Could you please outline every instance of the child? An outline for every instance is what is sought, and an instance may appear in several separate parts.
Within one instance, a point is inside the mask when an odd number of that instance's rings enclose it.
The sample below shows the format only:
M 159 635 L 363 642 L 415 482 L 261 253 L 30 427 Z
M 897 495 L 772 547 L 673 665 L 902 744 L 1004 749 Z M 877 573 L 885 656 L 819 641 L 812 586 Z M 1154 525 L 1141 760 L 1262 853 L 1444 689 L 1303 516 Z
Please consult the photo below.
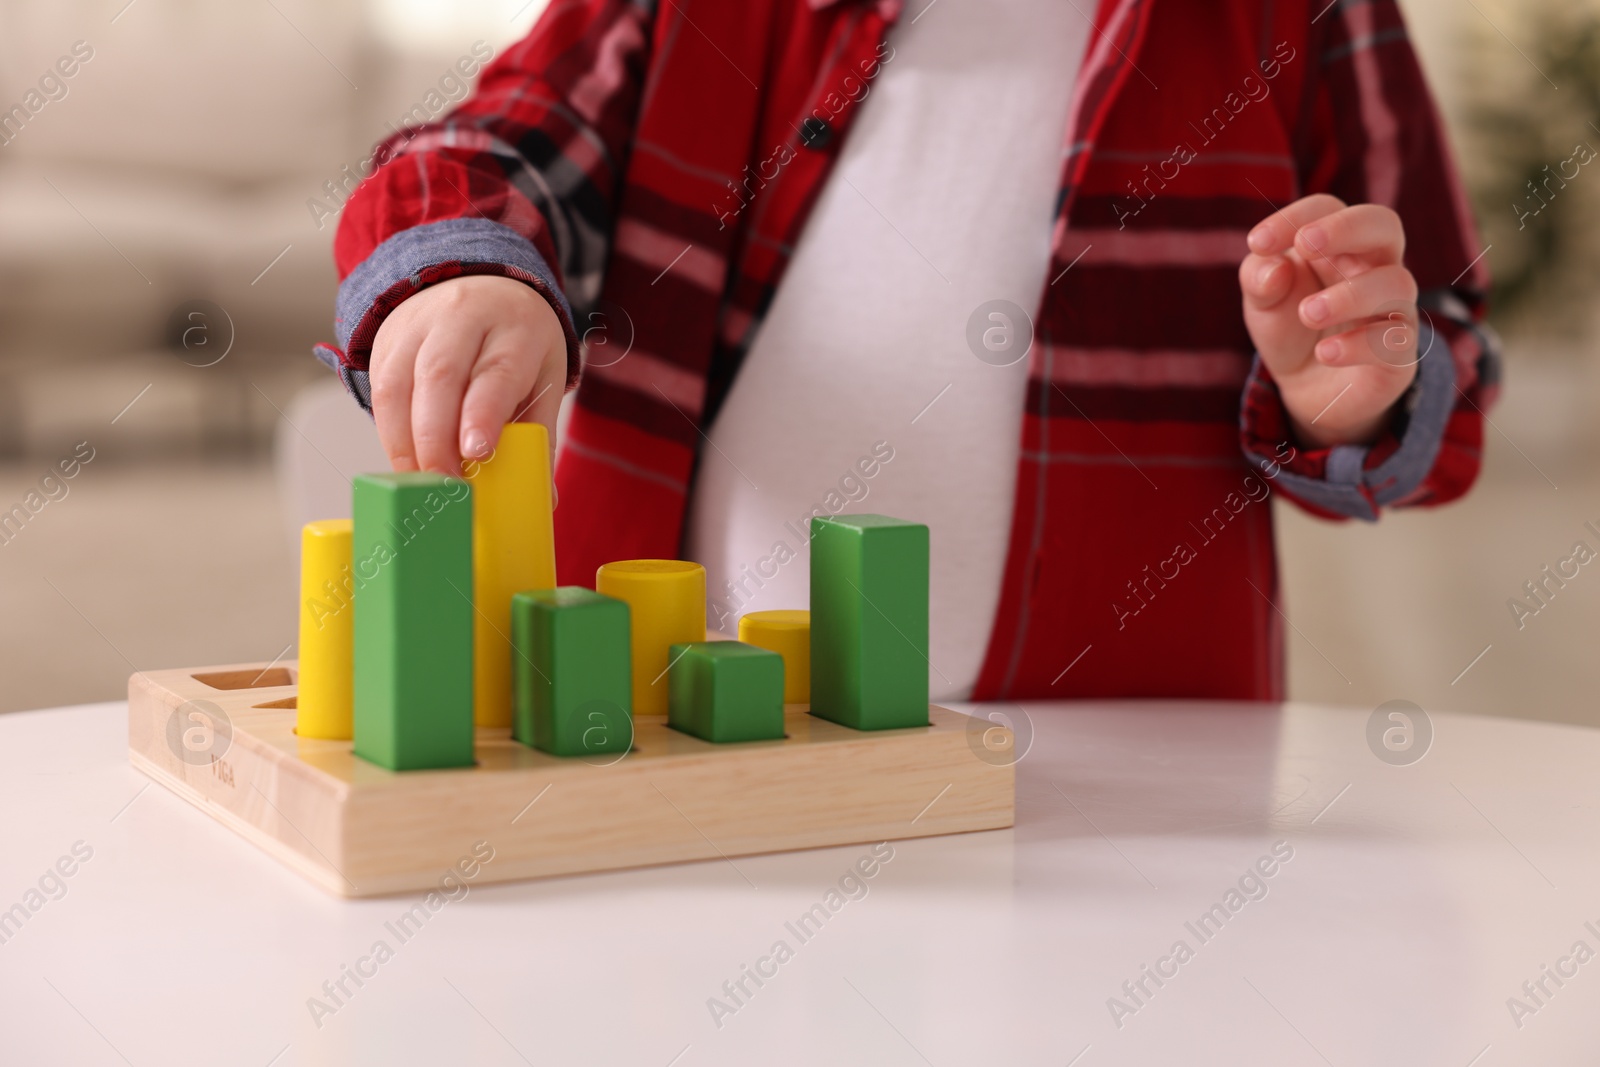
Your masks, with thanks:
M 808 516 L 866 510 L 928 523 L 933 540 L 931 680 L 936 698 L 1137 697 L 1283 698 L 1283 648 L 1269 496 L 1275 488 L 1318 515 L 1375 519 L 1380 507 L 1446 502 L 1471 485 L 1499 363 L 1479 320 L 1487 275 L 1430 99 L 1393 0 L 1102 0 L 1093 15 L 1057 0 L 912 0 L 558 0 L 528 36 L 493 63 L 457 112 L 381 145 L 373 172 L 345 207 L 337 239 L 340 349 L 321 352 L 373 416 L 394 466 L 448 471 L 491 452 L 505 420 L 554 421 L 563 390 L 578 386 L 556 467 L 559 580 L 586 586 L 609 559 L 687 556 L 707 564 L 710 623 L 727 631 L 744 609 L 806 605 Z

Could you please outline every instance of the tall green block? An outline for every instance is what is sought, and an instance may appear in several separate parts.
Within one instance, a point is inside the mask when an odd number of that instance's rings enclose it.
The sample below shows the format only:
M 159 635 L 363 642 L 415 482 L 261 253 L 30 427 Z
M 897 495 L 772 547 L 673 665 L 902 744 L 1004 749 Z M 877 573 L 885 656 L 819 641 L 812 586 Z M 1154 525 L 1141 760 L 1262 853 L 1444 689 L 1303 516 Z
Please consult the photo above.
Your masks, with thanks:
M 811 713 L 856 729 L 869 730 L 924 726 L 929 723 L 929 529 L 923 525 L 878 515 L 864 514 L 812 518 L 810 578 L 811 642 Z
M 628 752 L 633 738 L 629 604 L 580 587 L 561 587 L 514 594 L 511 606 L 513 696 L 513 736 L 519 741 L 559 757 Z
M 669 726 L 707 741 L 721 743 L 776 739 L 784 737 L 783 699 L 784 663 L 780 654 L 736 641 L 712 641 L 669 646 Z
M 360 475 L 354 480 L 352 558 L 354 583 L 354 752 L 360 757 L 395 771 L 468 766 L 474 763 L 472 511 L 471 489 L 463 480 L 419 471 Z

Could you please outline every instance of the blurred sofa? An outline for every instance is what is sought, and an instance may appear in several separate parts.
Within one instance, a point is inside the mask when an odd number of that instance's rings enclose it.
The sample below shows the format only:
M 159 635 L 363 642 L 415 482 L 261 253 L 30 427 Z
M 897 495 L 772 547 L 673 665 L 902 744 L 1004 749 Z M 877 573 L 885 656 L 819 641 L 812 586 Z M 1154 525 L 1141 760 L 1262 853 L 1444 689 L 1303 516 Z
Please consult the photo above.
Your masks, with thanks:
M 245 4 L 213 4 L 192 0 L 116 0 L 0 0 L 0 454 L 48 452 L 90 434 L 115 436 L 125 451 L 261 447 L 294 391 L 323 373 L 308 353 L 312 342 L 330 337 L 335 276 L 330 251 L 336 220 L 318 219 L 307 203 L 357 161 L 471 43 L 479 28 L 465 22 L 446 33 L 401 35 L 408 4 L 399 0 L 274 0 Z M 518 31 L 505 22 L 504 5 L 477 5 L 501 38 Z M 176 312 L 215 306 L 201 318 Z

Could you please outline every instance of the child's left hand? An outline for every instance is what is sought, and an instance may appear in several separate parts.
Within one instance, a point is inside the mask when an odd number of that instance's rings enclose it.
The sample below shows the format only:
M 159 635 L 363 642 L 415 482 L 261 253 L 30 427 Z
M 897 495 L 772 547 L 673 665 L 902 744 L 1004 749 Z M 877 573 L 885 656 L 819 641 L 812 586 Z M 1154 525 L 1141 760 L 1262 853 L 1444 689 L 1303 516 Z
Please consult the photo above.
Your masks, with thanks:
M 1301 445 L 1314 448 L 1369 443 L 1383 429 L 1391 408 L 1415 379 L 1418 357 L 1417 284 L 1402 262 L 1406 236 L 1399 216 L 1387 207 L 1368 204 L 1348 206 L 1332 195 L 1316 194 L 1297 201 L 1263 219 L 1248 235 L 1249 253 L 1239 271 L 1246 326 L 1279 390 Z

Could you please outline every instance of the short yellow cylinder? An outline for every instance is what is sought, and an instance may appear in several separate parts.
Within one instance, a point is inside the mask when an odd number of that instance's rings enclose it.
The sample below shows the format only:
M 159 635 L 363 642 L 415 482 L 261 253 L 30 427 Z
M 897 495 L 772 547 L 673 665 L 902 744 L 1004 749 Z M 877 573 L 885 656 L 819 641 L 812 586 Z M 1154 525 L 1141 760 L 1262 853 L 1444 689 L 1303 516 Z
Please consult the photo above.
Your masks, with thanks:
M 298 684 L 296 730 L 299 737 L 346 740 L 353 737 L 353 628 L 352 523 L 349 519 L 313 521 L 302 528 L 301 551 Z
M 784 661 L 784 703 L 810 703 L 810 612 L 806 610 L 766 610 L 748 613 L 739 620 L 739 640 L 744 643 L 779 653 Z
M 539 423 L 513 423 L 506 425 L 490 458 L 465 463 L 465 476 L 472 487 L 473 525 L 474 670 L 474 719 L 476 726 L 509 727 L 512 721 L 512 679 L 511 600 L 515 593 L 553 588 L 556 583 L 553 534 L 550 454 L 547 430 Z
M 596 591 L 629 604 L 632 665 L 633 709 L 635 715 L 666 715 L 668 710 L 668 686 L 669 645 L 700 642 L 706 639 L 705 569 L 698 563 L 673 560 L 632 560 L 603 564 L 597 572 Z

